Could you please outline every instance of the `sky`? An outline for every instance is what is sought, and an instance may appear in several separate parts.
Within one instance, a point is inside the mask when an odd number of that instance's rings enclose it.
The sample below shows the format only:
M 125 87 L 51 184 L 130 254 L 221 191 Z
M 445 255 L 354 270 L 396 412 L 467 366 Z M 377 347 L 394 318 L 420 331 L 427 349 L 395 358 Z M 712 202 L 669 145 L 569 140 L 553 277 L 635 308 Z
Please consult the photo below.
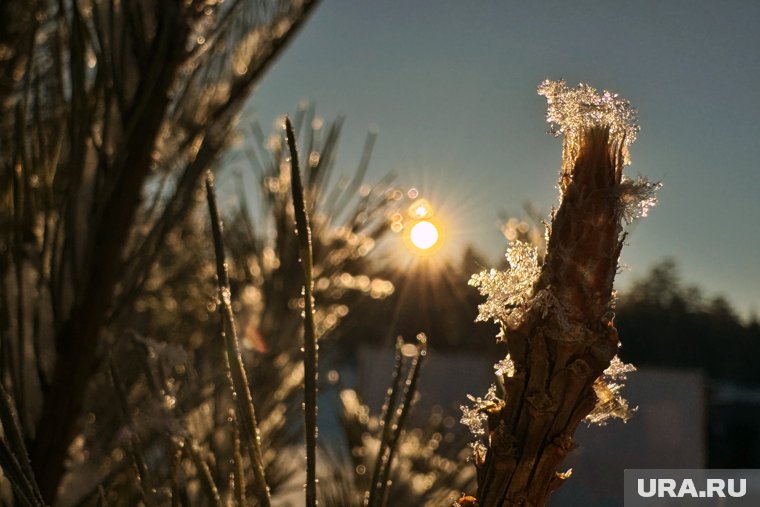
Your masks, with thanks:
M 337 169 L 348 174 L 356 167 L 368 128 L 380 129 L 368 176 L 372 182 L 393 171 L 400 186 L 417 188 L 448 224 L 449 255 L 455 255 L 470 242 L 496 264 L 507 247 L 498 227 L 500 215 L 518 215 L 527 201 L 547 212 L 557 201 L 556 181 L 561 159 L 561 141 L 546 134 L 545 100 L 536 94 L 536 86 L 545 79 L 565 79 L 572 87 L 582 82 L 621 94 L 639 110 L 641 132 L 631 151 L 630 176 L 643 175 L 662 182 L 658 206 L 632 228 L 621 262 L 631 268 L 618 279 L 622 288 L 663 258 L 675 258 L 686 281 L 700 285 L 711 295 L 723 294 L 744 316 L 760 310 L 759 223 L 760 67 L 760 2 L 749 0 L 550 1 L 530 2 L 423 0 L 390 1 L 325 0 L 255 91 L 246 109 L 268 127 L 280 113 L 293 113 L 303 98 L 315 102 L 318 114 L 328 120 L 340 115 L 345 118 Z

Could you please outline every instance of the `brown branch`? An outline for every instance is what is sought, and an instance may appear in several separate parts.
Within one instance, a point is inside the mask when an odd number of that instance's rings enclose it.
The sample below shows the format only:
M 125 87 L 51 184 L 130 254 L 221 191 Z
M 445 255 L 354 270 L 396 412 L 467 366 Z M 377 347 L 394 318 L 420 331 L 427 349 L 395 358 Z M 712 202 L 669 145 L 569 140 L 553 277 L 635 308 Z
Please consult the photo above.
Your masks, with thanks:
M 581 136 L 579 154 L 570 175 L 563 175 L 565 186 L 561 205 L 553 219 L 546 258 L 532 292 L 552 298 L 550 303 L 541 303 L 535 298 L 517 328 L 507 329 L 506 341 L 510 357 L 514 361 L 515 373 L 505 378 L 506 400 L 501 406 L 486 410 L 488 418 L 488 451 L 478 470 L 478 500 L 481 507 L 544 506 L 549 495 L 570 475 L 558 473 L 558 468 L 569 451 L 574 447 L 573 435 L 579 422 L 590 413 L 597 402 L 593 386 L 618 351 L 618 338 L 611 319 L 612 287 L 622 240 L 621 214 L 618 201 L 622 172 L 621 146 L 611 141 L 608 128 L 589 128 Z

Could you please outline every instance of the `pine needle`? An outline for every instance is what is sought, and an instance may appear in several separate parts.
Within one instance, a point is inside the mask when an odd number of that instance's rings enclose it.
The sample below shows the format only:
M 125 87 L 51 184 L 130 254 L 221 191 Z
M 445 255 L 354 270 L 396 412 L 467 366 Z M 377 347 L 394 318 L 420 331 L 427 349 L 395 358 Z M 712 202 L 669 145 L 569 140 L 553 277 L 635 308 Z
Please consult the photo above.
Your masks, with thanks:
M 306 210 L 295 137 L 289 118 L 285 118 L 285 124 L 287 140 L 290 153 L 292 194 L 299 246 L 300 258 L 304 279 L 304 371 L 305 375 L 304 388 L 304 409 L 307 471 L 306 469 L 306 507 L 315 507 L 317 503 L 316 482 L 317 397 L 317 340 L 313 315 L 314 309 L 312 272 L 313 266 L 309 220 Z
M 225 256 L 222 234 L 223 225 L 219 214 L 215 196 L 213 175 L 208 171 L 206 181 L 207 199 L 211 221 L 217 267 L 218 285 L 220 304 L 220 312 L 223 322 L 222 331 L 229 375 L 237 416 L 241 425 L 241 432 L 248 448 L 256 486 L 256 496 L 263 507 L 267 507 L 271 504 L 269 489 L 266 482 L 257 420 L 250 390 L 240 351 L 234 316 L 232 311 L 230 285 Z

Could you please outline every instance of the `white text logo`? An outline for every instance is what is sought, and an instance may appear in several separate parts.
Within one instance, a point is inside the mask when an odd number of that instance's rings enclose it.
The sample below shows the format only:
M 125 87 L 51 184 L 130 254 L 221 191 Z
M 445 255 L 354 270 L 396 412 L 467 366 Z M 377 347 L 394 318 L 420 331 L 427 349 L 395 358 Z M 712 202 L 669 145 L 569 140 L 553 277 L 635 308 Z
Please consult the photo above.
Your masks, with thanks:
M 746 493 L 746 479 L 706 479 L 704 489 L 698 489 L 692 479 L 684 479 L 680 483 L 673 479 L 644 479 L 638 478 L 638 496 L 645 498 L 656 497 L 684 498 L 688 497 L 695 498 L 734 497 L 734 498 L 743 497 Z

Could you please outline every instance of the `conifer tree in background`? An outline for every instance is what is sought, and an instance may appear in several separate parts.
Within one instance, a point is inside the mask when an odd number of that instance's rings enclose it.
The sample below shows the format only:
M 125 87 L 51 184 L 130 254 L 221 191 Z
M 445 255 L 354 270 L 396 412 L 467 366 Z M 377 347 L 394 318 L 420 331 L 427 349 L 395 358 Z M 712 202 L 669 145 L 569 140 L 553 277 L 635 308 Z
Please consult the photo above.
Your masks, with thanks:
M 30 449 L 31 461 L 44 499 L 53 501 L 63 474 L 67 451 L 75 438 L 89 382 L 103 363 L 104 345 L 110 324 L 135 301 L 163 243 L 195 205 L 200 181 L 225 146 L 239 110 L 259 79 L 312 11 L 317 1 L 268 0 L 264 2 L 199 0 L 114 0 L 10 1 L 0 4 L 0 204 L 2 307 L 0 318 L 2 381 L 15 398 L 20 424 Z

